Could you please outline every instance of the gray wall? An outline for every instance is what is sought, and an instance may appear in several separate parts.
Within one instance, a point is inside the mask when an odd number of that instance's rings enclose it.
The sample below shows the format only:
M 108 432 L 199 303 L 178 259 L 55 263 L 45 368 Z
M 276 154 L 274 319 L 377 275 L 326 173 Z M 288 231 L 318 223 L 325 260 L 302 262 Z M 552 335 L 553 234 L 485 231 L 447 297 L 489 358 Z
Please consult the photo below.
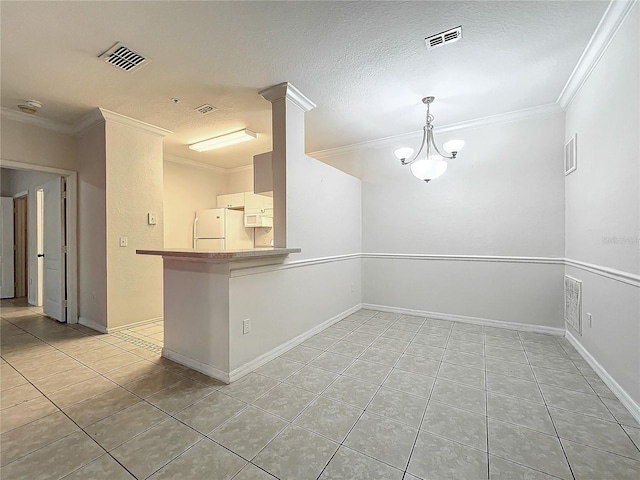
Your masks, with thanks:
M 583 335 L 568 327 L 570 331 L 586 349 L 636 402 L 640 402 L 640 286 L 637 275 L 640 271 L 640 254 L 638 234 L 640 230 L 640 133 L 639 60 L 640 56 L 639 9 L 636 5 L 585 84 L 567 110 L 566 139 L 578 134 L 578 169 L 566 177 L 566 258 L 593 265 L 596 273 L 568 266 L 566 273 L 583 281 Z M 622 279 L 636 276 L 635 286 Z M 592 327 L 586 320 L 586 313 L 592 313 Z M 613 274 L 602 269 L 614 269 Z
M 449 167 L 443 176 L 427 184 L 413 177 L 408 167 L 402 167 L 392 154 L 397 145 L 360 154 L 362 158 L 363 253 L 373 255 L 363 261 L 364 303 L 422 311 L 559 328 L 563 328 L 562 277 L 561 259 L 564 251 L 564 196 L 563 151 L 564 112 L 541 117 L 460 131 L 446 135 L 436 135 L 438 144 L 456 136 L 467 142 L 458 159 L 449 162 Z M 467 256 L 463 262 L 455 256 Z M 517 257 L 508 259 L 486 257 Z

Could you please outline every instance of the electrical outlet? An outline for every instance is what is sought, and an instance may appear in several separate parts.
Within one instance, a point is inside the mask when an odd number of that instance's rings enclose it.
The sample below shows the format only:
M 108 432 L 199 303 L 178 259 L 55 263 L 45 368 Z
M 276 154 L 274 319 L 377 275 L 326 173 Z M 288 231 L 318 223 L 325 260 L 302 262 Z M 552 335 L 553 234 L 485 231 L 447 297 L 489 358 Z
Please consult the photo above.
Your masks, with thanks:
M 246 319 L 244 320 L 243 321 L 243 334 L 247 334 L 250 333 L 251 326 L 250 319 Z
M 587 313 L 588 323 L 589 328 L 593 327 L 592 326 L 592 317 L 591 313 Z
M 120 247 L 127 247 L 128 245 L 128 237 L 124 236 L 120 236 L 119 239 L 119 243 Z

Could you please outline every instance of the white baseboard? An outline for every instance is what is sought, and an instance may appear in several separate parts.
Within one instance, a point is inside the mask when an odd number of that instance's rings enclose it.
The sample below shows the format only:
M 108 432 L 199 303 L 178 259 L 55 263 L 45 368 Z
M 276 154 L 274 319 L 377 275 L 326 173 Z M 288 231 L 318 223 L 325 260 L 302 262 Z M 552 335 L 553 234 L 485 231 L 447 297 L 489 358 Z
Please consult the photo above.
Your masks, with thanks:
M 84 317 L 79 317 L 79 319 L 78 323 L 101 333 L 108 333 L 107 329 L 104 325 L 100 324 L 97 323 L 91 320 Z
M 627 409 L 636 421 L 640 423 L 640 405 L 634 401 L 631 397 L 613 378 L 595 358 L 594 358 L 571 332 L 567 331 L 566 336 L 567 339 L 571 344 L 581 355 L 599 376 L 602 380 L 616 396 Z
M 427 317 L 435 319 L 453 321 L 501 328 L 529 332 L 546 334 L 558 336 L 565 336 L 565 328 L 559 328 L 535 325 L 512 322 L 451 314 L 410 309 L 363 303 L 362 308 L 402 314 Z
M 200 362 L 191 358 L 163 347 L 162 352 L 162 356 L 178 363 L 228 384 L 230 383 L 230 375 L 227 373 L 221 370 L 206 364 Z
M 116 327 L 113 327 L 107 328 L 107 333 L 111 333 L 122 330 L 127 329 L 138 327 L 147 324 L 160 320 L 163 320 L 163 317 L 155 317 L 157 318 L 153 318 L 133 323 Z
M 323 330 L 331 326 L 355 312 L 361 309 L 362 305 L 358 304 L 329 319 L 304 333 L 288 341 L 283 344 L 231 371 L 229 375 L 230 380 L 232 383 L 282 354 L 298 345 Z

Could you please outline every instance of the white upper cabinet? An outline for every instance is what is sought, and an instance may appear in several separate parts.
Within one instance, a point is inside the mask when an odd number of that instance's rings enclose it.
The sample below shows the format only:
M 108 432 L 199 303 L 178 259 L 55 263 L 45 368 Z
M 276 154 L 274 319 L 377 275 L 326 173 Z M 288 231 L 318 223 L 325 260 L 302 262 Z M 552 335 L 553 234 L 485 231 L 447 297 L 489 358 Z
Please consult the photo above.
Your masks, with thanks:
M 217 208 L 243 209 L 248 211 L 260 213 L 262 211 L 273 208 L 273 198 L 263 195 L 259 195 L 252 192 L 242 192 L 240 193 L 217 195 Z
M 245 193 L 239 193 L 220 195 L 217 196 L 217 208 L 245 209 Z
M 263 195 L 259 195 L 252 192 L 245 192 L 245 211 L 257 212 L 262 211 L 273 207 L 273 198 Z

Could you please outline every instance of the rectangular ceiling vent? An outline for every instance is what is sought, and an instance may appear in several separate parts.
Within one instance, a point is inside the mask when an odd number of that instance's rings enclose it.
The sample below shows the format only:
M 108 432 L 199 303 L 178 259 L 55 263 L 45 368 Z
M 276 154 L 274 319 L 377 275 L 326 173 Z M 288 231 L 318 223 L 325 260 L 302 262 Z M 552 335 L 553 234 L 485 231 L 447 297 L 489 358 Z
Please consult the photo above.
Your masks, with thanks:
M 457 41 L 462 38 L 462 26 L 459 26 L 429 37 L 425 38 L 425 43 L 428 50 L 432 50 L 432 49 Z
M 217 108 L 209 104 L 205 104 L 203 105 L 198 107 L 194 110 L 202 114 L 207 114 L 217 110 Z
M 129 72 L 140 69 L 151 61 L 150 59 L 117 42 L 117 43 L 99 56 L 99 58 L 104 59 L 105 62 L 123 70 Z

